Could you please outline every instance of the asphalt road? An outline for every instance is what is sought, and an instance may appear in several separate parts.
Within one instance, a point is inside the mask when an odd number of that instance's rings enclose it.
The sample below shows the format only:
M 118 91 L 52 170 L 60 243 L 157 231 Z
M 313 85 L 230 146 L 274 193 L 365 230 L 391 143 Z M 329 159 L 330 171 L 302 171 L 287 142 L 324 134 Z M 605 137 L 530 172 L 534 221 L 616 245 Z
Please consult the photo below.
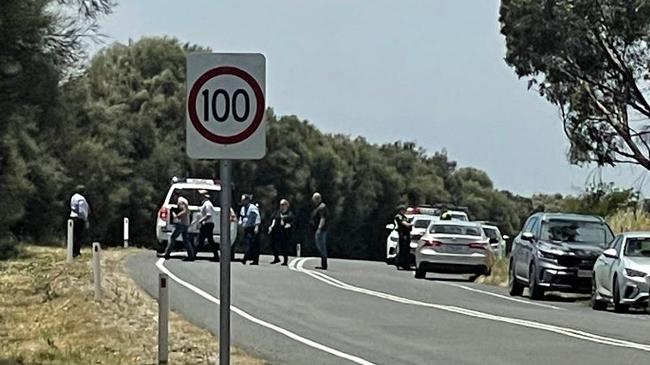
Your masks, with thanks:
M 650 314 L 643 312 L 624 314 L 593 311 L 583 297 L 549 296 L 543 301 L 532 302 L 525 297 L 511 299 L 504 289 L 467 282 L 463 276 L 427 276 L 427 280 L 415 280 L 412 272 L 398 271 L 384 263 L 346 260 L 330 260 L 330 270 L 323 272 L 312 269 L 320 262 L 315 259 L 294 259 L 289 267 L 267 264 L 271 258 L 262 257 L 260 266 L 244 266 L 237 262 L 232 263 L 232 344 L 273 364 L 311 365 L 320 364 L 460 364 L 513 364 L 650 364 Z M 196 324 L 218 335 L 218 264 L 207 261 L 185 262 L 175 259 L 162 262 L 151 252 L 130 256 L 127 262 L 127 271 L 152 296 L 157 297 L 157 274 L 162 269 L 171 274 L 170 299 L 172 308 Z

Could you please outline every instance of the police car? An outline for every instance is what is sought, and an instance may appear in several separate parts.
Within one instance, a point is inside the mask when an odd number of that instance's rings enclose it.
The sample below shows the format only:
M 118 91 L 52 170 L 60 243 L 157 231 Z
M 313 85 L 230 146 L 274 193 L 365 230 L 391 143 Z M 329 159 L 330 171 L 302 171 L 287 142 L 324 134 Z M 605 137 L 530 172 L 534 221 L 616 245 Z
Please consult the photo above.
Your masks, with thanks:
M 220 203 L 220 193 L 222 190 L 222 186 L 219 180 L 190 178 L 182 179 L 174 177 L 167 193 L 164 201 L 158 212 L 156 222 L 156 236 L 161 248 L 166 247 L 168 241 L 173 231 L 174 227 L 171 217 L 172 209 L 176 208 L 179 195 L 188 200 L 190 213 L 190 222 L 196 221 L 203 201 L 203 196 L 199 191 L 203 190 L 208 191 L 211 201 L 215 208 L 215 215 L 212 220 L 214 224 L 213 237 L 216 243 L 220 243 L 220 218 L 221 214 Z M 231 243 L 235 243 L 237 232 L 237 220 L 233 210 L 231 210 L 231 221 L 230 225 Z M 199 229 L 198 225 L 191 225 L 188 230 L 196 248 L 197 242 Z M 180 245 L 182 241 L 182 237 L 178 236 L 177 241 Z

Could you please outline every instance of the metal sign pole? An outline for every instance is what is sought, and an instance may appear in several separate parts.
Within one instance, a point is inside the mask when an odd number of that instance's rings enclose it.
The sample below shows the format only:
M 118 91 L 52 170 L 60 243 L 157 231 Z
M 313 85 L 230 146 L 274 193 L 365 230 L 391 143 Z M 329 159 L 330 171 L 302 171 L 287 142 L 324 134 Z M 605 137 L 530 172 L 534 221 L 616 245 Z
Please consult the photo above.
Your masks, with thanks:
M 220 248 L 221 253 L 220 262 L 220 314 L 219 353 L 219 365 L 230 365 L 230 276 L 231 252 L 230 221 L 231 199 L 231 168 L 232 162 L 229 160 L 220 160 L 220 178 L 222 182 L 221 199 L 221 209 Z

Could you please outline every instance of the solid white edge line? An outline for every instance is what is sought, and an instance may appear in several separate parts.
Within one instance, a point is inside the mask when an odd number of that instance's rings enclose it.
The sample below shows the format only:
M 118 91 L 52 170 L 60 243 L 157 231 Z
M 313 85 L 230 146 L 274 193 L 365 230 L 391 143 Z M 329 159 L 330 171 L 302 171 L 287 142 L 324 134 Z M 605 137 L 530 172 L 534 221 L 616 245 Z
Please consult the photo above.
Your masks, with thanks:
M 360 365 L 378 365 L 361 358 L 335 349 L 301 336 L 288 330 L 255 317 L 235 306 L 230 306 L 231 311 L 244 318 L 252 322 L 269 329 L 308 346 Z M 160 271 L 168 275 L 169 278 L 207 300 L 219 305 L 220 300 L 203 290 L 181 279 L 164 266 L 165 259 L 161 258 L 155 263 Z
M 346 290 L 373 296 L 400 303 L 436 309 L 472 317 L 512 324 L 524 327 L 547 331 L 591 342 L 618 347 L 634 349 L 650 352 L 650 345 L 624 340 L 607 337 L 575 329 L 568 328 L 527 320 L 496 315 L 455 306 L 445 305 L 423 302 L 354 286 L 332 278 L 323 273 L 302 268 L 303 266 L 310 258 L 306 258 L 296 262 L 295 271 L 301 272 L 327 284 Z
M 461 288 L 466 290 L 475 292 L 500 298 L 502 299 L 520 303 L 535 306 L 564 311 L 566 309 L 551 305 L 540 303 L 531 302 L 526 300 L 522 299 L 515 298 L 499 294 L 483 290 L 474 288 L 460 284 L 447 282 L 437 282 L 435 283 L 454 287 Z

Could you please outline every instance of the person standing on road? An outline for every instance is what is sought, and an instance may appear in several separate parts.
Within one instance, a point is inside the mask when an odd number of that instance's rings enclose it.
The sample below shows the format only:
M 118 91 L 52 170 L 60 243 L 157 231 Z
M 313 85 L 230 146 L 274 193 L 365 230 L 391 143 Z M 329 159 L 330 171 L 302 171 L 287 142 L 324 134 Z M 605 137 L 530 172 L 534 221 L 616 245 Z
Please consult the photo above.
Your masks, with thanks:
M 73 221 L 73 257 L 79 257 L 84 233 L 89 227 L 89 218 L 90 208 L 86 199 L 83 195 L 85 192 L 85 187 L 82 185 L 78 185 L 75 189 L 75 194 L 71 197 L 70 204 L 70 217 Z
M 292 229 L 293 229 L 294 217 L 293 213 L 289 210 L 290 206 L 288 200 L 282 199 L 280 202 L 280 208 L 272 217 L 272 221 L 269 230 L 269 234 L 271 237 L 272 249 L 274 256 L 274 260 L 270 263 L 273 264 L 280 263 L 279 254 L 282 254 L 283 258 L 282 266 L 288 266 L 288 254 Z
M 394 220 L 395 220 L 395 226 L 398 233 L 398 245 L 397 268 L 405 270 L 409 270 L 411 265 L 410 260 L 410 233 L 412 228 L 412 224 L 406 216 L 406 206 L 400 206 Z
M 251 261 L 251 265 L 259 265 L 260 245 L 258 236 L 259 232 L 259 227 L 261 223 L 261 218 L 258 207 L 251 203 L 252 199 L 252 195 L 248 194 L 243 194 L 241 200 L 242 206 L 240 212 L 240 217 L 239 224 L 243 230 L 243 243 L 246 248 L 246 252 L 242 261 L 244 265 L 249 261 Z
M 189 204 L 188 200 L 183 197 L 179 197 L 177 200 L 177 211 L 173 212 L 172 215 L 174 226 L 174 230 L 169 239 L 169 241 L 164 253 L 165 259 L 169 259 L 176 240 L 179 235 L 182 237 L 183 244 L 187 251 L 187 261 L 193 261 L 195 256 L 193 248 L 188 236 L 188 229 L 190 221 Z
M 321 266 L 315 268 L 319 269 L 327 270 L 328 266 L 327 261 L 328 256 L 327 249 L 327 241 L 328 223 L 330 218 L 328 209 L 322 198 L 321 193 L 315 192 L 312 197 L 312 201 L 315 207 L 312 213 L 311 220 L 312 229 L 314 230 L 314 241 L 321 257 Z
M 214 256 L 213 261 L 219 262 L 219 252 L 218 254 L 219 247 L 215 242 L 213 236 L 214 227 L 215 209 L 210 199 L 210 193 L 206 190 L 200 190 L 199 193 L 202 194 L 203 198 L 202 206 L 200 208 L 200 218 L 196 223 L 200 225 L 198 241 L 196 250 L 199 251 L 206 239 L 213 250 Z

